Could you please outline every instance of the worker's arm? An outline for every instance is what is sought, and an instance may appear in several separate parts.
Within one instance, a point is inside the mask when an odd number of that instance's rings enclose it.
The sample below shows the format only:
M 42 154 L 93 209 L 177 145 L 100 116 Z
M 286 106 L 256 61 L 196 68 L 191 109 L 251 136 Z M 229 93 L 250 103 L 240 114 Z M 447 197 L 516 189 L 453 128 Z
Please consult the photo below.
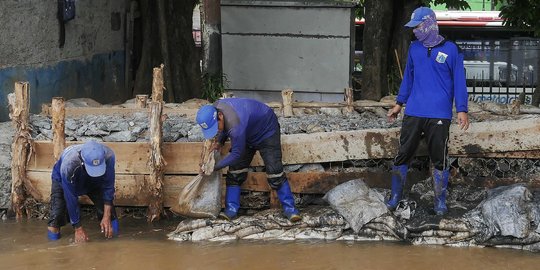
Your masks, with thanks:
M 113 234 L 112 226 L 111 222 L 112 212 L 112 203 L 114 199 L 115 189 L 115 155 L 112 153 L 110 157 L 107 158 L 106 163 L 107 166 L 105 174 L 102 188 L 103 192 L 104 208 L 104 214 L 102 219 L 100 223 L 101 230 L 107 238 L 112 238 Z
M 237 162 L 240 158 L 246 147 L 246 134 L 244 128 L 238 129 L 240 128 L 235 128 L 230 131 L 231 145 L 231 149 L 230 153 L 217 163 L 213 170 L 217 170 L 216 171 L 233 164 Z
M 461 130 L 467 130 L 469 126 L 468 111 L 468 94 L 466 86 L 465 71 L 463 61 L 463 56 L 458 47 L 458 51 L 455 59 L 454 60 L 453 71 L 454 99 L 457 115 L 457 121 L 459 126 Z
M 78 176 L 77 171 L 82 169 L 81 165 L 70 168 L 62 168 L 60 175 L 61 175 L 63 192 L 64 192 L 64 198 L 66 202 L 66 205 L 70 219 L 70 222 L 74 228 L 75 234 L 74 240 L 76 243 L 80 243 L 88 241 L 89 239 L 87 235 L 80 222 L 80 207 L 78 203 L 78 197 L 75 190 L 75 182 L 79 180 L 75 178 Z M 75 162 L 70 164 L 76 164 Z

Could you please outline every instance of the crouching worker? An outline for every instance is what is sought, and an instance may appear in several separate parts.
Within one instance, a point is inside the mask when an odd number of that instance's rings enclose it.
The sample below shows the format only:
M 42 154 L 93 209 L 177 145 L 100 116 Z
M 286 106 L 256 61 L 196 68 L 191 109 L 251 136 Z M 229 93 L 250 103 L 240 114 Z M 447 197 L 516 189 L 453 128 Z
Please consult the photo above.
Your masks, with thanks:
M 66 224 L 67 216 L 75 231 L 75 243 L 88 242 L 88 236 L 81 223 L 80 216 L 80 207 L 78 203 L 78 196 L 87 195 L 92 201 L 97 211 L 98 218 L 101 219 L 100 227 L 106 238 L 111 238 L 118 233 L 118 222 L 113 204 L 115 180 L 115 154 L 110 148 L 95 141 L 90 141 L 83 144 L 70 146 L 65 149 L 53 168 L 50 205 L 50 218 L 48 222 L 48 239 L 57 241 L 60 237 L 60 228 Z
M 290 221 L 295 222 L 302 220 L 295 206 L 294 198 L 285 174 L 283 170 L 279 122 L 273 110 L 263 103 L 252 99 L 236 98 L 229 98 L 217 101 L 212 105 L 202 106 L 197 113 L 196 120 L 201 127 L 205 138 L 210 139 L 216 137 L 217 148 L 223 145 L 227 138 L 231 138 L 231 148 L 230 153 L 217 163 L 214 169 L 219 170 L 225 167 L 230 167 L 226 176 L 226 195 L 225 210 L 219 215 L 225 219 L 230 220 L 236 217 L 240 206 L 240 187 L 247 178 L 248 174 L 248 169 L 256 151 L 260 153 L 265 165 L 268 183 L 272 189 L 276 190 L 285 215 Z

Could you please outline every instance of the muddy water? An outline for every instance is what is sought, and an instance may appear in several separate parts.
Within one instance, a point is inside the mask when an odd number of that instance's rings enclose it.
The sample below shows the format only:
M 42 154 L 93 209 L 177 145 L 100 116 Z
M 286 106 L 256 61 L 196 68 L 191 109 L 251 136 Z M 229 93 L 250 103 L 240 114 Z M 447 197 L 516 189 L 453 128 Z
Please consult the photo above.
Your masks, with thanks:
M 149 225 L 143 220 L 129 219 L 121 219 L 121 236 L 115 239 L 106 240 L 99 234 L 97 221 L 85 222 L 92 242 L 80 245 L 71 244 L 73 233 L 70 228 L 63 228 L 63 238 L 55 243 L 46 241 L 45 222 L 36 220 L 19 223 L 12 221 L 0 222 L 0 269 L 184 269 L 400 269 L 540 269 L 540 254 L 520 251 L 488 248 L 460 248 L 417 246 L 395 243 L 367 242 L 324 242 L 320 241 L 284 242 L 245 241 L 222 243 L 182 243 L 166 240 L 166 234 L 176 226 L 172 222 Z

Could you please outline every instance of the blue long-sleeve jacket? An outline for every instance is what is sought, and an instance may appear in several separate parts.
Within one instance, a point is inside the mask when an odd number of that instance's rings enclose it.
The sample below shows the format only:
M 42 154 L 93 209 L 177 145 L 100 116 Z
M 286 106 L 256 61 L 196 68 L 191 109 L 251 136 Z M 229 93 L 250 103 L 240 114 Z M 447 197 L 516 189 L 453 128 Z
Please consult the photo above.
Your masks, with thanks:
M 106 171 L 104 175 L 100 177 L 92 177 L 87 174 L 84 168 L 82 159 L 80 156 L 80 152 L 82 145 L 73 145 L 66 148 L 63 152 L 60 158 L 54 165 L 52 173 L 52 181 L 56 181 L 60 183 L 62 187 L 71 224 L 75 227 L 79 227 L 80 217 L 80 208 L 78 202 L 78 196 L 85 195 L 90 191 L 99 188 L 103 193 L 103 199 L 105 204 L 111 204 L 114 198 L 115 188 L 115 156 L 113 151 L 107 146 L 103 146 L 106 151 L 105 161 L 106 163 Z
M 231 138 L 231 152 L 214 166 L 216 170 L 235 164 L 239 159 L 247 146 L 256 146 L 279 130 L 279 122 L 273 110 L 265 104 L 252 99 L 238 98 L 229 98 L 216 101 L 214 105 L 218 111 L 223 113 L 225 121 L 224 125 L 224 129 L 221 135 L 220 139 L 223 143 L 227 138 Z
M 452 118 L 452 106 L 454 101 L 457 112 L 468 112 L 468 96 L 465 79 L 465 73 L 463 63 L 463 56 L 458 47 L 455 43 L 448 41 L 444 41 L 440 44 L 432 48 L 425 48 L 420 41 L 413 41 L 409 49 L 408 58 L 405 70 L 404 75 L 396 101 L 398 103 L 406 104 L 405 115 L 420 117 L 450 119 Z

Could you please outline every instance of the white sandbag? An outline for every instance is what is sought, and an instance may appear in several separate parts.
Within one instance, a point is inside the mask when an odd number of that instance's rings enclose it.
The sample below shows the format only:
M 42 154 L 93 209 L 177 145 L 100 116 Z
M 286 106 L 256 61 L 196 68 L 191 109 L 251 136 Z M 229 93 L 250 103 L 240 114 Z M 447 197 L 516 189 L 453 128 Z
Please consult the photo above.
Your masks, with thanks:
M 370 189 L 362 180 L 357 179 L 355 180 L 351 180 L 335 187 L 331 190 L 327 192 L 323 199 L 327 201 L 334 210 L 335 210 L 345 218 L 355 233 L 358 233 L 365 224 L 378 217 L 384 214 L 388 211 L 385 205 L 383 195 L 374 190 Z

